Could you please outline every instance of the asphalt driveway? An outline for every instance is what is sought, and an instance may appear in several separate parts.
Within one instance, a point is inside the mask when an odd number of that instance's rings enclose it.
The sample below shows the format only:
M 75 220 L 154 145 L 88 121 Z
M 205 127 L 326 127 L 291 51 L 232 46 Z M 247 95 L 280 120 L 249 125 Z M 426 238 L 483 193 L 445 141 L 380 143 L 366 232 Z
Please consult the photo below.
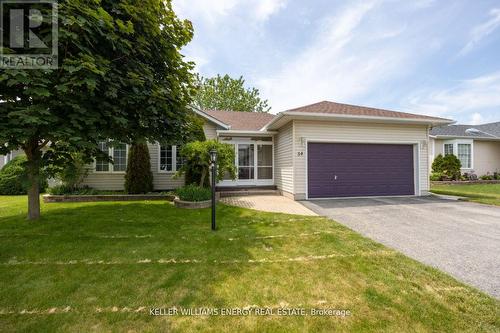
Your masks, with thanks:
M 435 267 L 450 274 L 459 280 L 476 287 L 495 297 L 500 299 L 500 207 L 491 206 L 460 201 L 446 200 L 435 197 L 405 198 L 336 199 L 301 202 L 307 207 L 320 215 L 328 217 L 368 237 L 395 249 L 417 260 Z

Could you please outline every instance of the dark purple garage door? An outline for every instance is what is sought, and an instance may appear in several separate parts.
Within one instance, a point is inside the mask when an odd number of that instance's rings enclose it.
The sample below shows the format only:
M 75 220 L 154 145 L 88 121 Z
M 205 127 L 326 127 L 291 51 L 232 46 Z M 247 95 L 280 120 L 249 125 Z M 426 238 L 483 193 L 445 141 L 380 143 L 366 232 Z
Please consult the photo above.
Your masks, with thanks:
M 372 196 L 407 195 L 414 195 L 414 172 L 413 145 L 382 144 L 323 143 L 308 143 L 308 198 Z

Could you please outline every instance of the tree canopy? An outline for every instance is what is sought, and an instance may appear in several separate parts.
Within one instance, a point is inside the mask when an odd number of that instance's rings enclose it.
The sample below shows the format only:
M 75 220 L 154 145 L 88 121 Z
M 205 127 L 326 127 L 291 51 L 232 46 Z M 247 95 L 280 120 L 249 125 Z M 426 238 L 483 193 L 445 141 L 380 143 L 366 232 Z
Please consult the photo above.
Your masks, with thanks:
M 225 76 L 218 75 L 212 78 L 205 78 L 198 75 L 198 91 L 194 99 L 194 105 L 203 110 L 225 110 L 245 112 L 269 112 L 271 108 L 266 100 L 261 99 L 259 90 L 255 88 L 245 88 L 245 81 L 241 75 L 238 79 L 231 78 L 227 73 Z
M 195 87 L 195 78 L 192 72 L 193 64 L 184 60 L 179 50 L 192 39 L 193 31 L 191 23 L 177 18 L 171 6 L 171 0 L 104 0 L 96 1 L 74 0 L 60 0 L 58 13 L 59 33 L 59 68 L 50 70 L 34 70 L 8 69 L 0 71 L 0 155 L 18 149 L 24 150 L 28 159 L 28 166 L 33 187 L 29 193 L 28 218 L 38 219 L 39 211 L 37 180 L 41 166 L 59 162 L 64 151 L 80 151 L 90 155 L 97 153 L 97 141 L 104 139 L 129 143 L 137 139 L 168 141 L 178 143 L 185 139 L 184 135 L 190 127 L 187 105 L 191 102 Z

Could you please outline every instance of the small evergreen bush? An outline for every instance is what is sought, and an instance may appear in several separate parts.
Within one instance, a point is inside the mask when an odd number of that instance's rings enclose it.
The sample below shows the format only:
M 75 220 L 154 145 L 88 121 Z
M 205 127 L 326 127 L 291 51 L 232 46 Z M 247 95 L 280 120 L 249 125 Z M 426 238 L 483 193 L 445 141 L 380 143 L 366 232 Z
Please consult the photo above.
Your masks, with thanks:
M 461 173 L 460 169 L 461 167 L 461 163 L 457 157 L 453 154 L 449 154 L 443 157 L 440 153 L 434 160 L 432 164 L 432 169 L 433 173 L 441 173 L 442 175 L 441 180 L 461 180 Z
M 27 194 L 27 190 L 30 186 L 26 167 L 27 159 L 25 155 L 20 155 L 13 159 L 0 170 L 0 195 L 18 195 Z M 47 183 L 47 177 L 43 171 L 40 174 L 39 187 L 40 185 L 40 192 L 46 191 Z
M 151 168 L 149 151 L 146 142 L 133 143 L 129 150 L 129 153 L 125 178 L 125 191 L 130 194 L 138 194 L 151 192 L 153 189 L 153 176 Z
M 185 201 L 189 201 L 194 202 L 210 200 L 211 198 L 211 192 L 210 188 L 201 187 L 193 184 L 192 184 L 176 189 L 176 193 L 180 200 Z

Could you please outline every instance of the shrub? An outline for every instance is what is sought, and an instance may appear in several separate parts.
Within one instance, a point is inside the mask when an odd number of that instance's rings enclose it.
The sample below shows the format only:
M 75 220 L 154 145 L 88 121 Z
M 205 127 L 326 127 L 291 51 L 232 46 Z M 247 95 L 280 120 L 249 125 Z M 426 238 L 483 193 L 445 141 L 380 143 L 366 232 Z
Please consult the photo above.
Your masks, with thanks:
M 236 170 L 234 164 L 235 154 L 234 149 L 231 145 L 218 142 L 215 140 L 209 140 L 207 141 L 197 141 L 189 143 L 181 149 L 181 155 L 184 159 L 184 163 L 180 170 L 177 172 L 176 177 L 186 174 L 190 176 L 186 178 L 186 184 L 194 183 L 202 187 L 208 185 L 210 166 L 210 152 L 212 149 L 216 149 L 218 154 L 217 161 L 217 182 L 223 179 L 225 174 L 228 174 L 233 180 L 236 176 Z
M 500 180 L 500 173 L 498 172 L 494 172 L 493 176 L 495 180 Z
M 62 184 L 64 185 L 60 185 L 54 186 L 48 189 L 48 193 L 54 195 L 96 195 L 101 193 L 97 190 L 89 187 L 88 186 L 76 188 L 67 186 L 67 185 Z
M 441 181 L 443 178 L 443 174 L 439 172 L 432 172 L 430 176 L 430 180 L 433 181 Z
M 151 169 L 149 151 L 146 142 L 139 142 L 134 144 L 130 147 L 125 178 L 125 192 L 132 194 L 147 193 L 153 191 L 153 177 Z
M 494 176 L 493 175 L 492 176 L 489 172 L 485 175 L 480 176 L 480 179 L 483 180 L 494 180 Z
M 196 202 L 201 201 L 210 200 L 211 196 L 211 189 L 204 187 L 202 187 L 192 184 L 176 189 L 176 193 L 180 200 L 187 201 Z
M 442 154 L 438 154 L 435 158 L 432 164 L 432 171 L 435 172 L 442 172 L 443 168 L 442 169 L 443 162 L 443 158 Z
M 20 155 L 13 159 L 0 170 L 0 195 L 19 195 L 26 194 L 30 184 L 26 167 L 27 160 L 25 155 Z M 39 186 L 41 192 L 45 191 L 47 184 L 47 177 L 43 170 L 40 174 Z
M 462 179 L 465 180 L 473 181 L 478 179 L 478 177 L 475 173 L 474 171 L 472 171 L 464 173 Z
M 80 153 L 70 153 L 67 161 L 62 169 L 56 172 L 56 176 L 69 191 L 73 191 L 80 187 L 81 184 L 85 178 L 88 174 L 89 170 L 82 154 Z
M 461 174 L 460 167 L 461 169 L 461 163 L 457 157 L 453 154 L 449 154 L 443 157 L 440 153 L 435 159 L 432 165 L 432 171 L 438 173 L 442 173 L 443 179 L 446 180 L 460 180 Z

